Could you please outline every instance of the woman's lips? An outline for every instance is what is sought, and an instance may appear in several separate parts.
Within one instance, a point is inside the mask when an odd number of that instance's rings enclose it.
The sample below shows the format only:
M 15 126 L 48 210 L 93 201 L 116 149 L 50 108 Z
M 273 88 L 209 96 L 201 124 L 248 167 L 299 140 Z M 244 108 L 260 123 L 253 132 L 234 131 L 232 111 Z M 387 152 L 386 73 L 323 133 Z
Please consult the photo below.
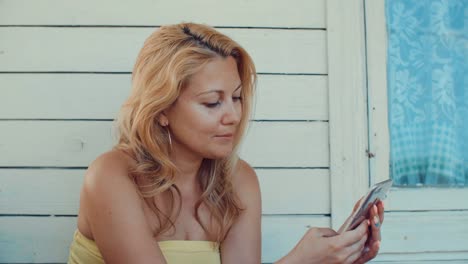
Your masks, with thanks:
M 228 134 L 217 135 L 214 137 L 223 138 L 232 138 L 233 136 L 233 134 L 232 133 L 228 133 Z

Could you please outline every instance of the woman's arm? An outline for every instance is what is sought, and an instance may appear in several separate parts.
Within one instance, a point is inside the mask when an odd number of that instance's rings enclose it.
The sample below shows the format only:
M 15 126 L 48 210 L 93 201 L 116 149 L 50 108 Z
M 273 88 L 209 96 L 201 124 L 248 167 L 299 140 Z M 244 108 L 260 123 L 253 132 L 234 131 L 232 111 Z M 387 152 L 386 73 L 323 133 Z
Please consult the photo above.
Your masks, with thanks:
M 259 264 L 261 260 L 261 197 L 258 179 L 254 171 L 246 162 L 239 160 L 237 167 L 234 172 L 233 177 L 233 183 L 234 191 L 236 192 L 241 203 L 241 207 L 244 209 L 229 231 L 225 240 L 221 246 L 221 256 L 223 264 L 239 263 L 248 264 Z
M 146 220 L 142 205 L 142 201 L 132 180 L 128 175 L 127 161 L 120 152 L 109 152 L 98 158 L 89 168 L 85 176 L 81 200 L 87 213 L 87 221 L 90 227 L 95 241 L 106 263 L 167 263 L 156 241 L 152 236 L 152 232 Z

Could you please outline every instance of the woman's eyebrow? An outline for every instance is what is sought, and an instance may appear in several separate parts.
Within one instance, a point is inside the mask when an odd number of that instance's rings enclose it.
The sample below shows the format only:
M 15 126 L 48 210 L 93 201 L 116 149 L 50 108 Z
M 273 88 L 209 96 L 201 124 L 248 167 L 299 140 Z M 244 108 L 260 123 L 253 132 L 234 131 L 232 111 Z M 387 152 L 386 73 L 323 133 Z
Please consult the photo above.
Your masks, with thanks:
M 215 93 L 223 94 L 224 92 L 224 90 L 219 90 L 219 89 L 217 90 L 210 90 L 202 92 L 196 95 L 197 96 L 203 95 L 204 94 L 216 92 Z M 242 83 L 240 84 L 239 84 L 233 92 L 235 92 L 242 87 Z

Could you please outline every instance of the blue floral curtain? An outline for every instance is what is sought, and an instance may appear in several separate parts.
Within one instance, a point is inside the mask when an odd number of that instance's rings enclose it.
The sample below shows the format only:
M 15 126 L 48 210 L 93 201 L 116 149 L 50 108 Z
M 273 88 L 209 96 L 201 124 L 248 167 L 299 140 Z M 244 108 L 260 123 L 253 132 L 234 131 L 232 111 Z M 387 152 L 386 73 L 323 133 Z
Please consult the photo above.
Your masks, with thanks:
M 391 149 L 390 172 L 397 186 L 468 186 L 468 87 L 466 82 L 468 78 L 467 66 L 468 50 L 468 0 L 386 0 L 386 14 L 388 38 L 388 54 L 387 58 L 390 141 Z

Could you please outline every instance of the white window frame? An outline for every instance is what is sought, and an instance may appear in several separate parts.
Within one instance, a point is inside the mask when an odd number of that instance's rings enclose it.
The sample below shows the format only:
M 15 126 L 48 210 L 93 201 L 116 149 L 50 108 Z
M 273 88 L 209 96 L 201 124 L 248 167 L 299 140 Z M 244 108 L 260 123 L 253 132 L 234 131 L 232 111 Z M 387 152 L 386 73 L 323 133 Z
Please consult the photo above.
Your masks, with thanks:
M 364 12 L 363 0 L 326 0 L 327 28 L 328 79 L 329 97 L 329 137 L 330 145 L 331 227 L 337 230 L 350 214 L 355 203 L 367 190 L 369 186 L 369 162 L 366 153 L 368 145 L 366 73 L 365 49 Z
M 366 12 L 366 33 L 368 88 L 369 108 L 369 151 L 374 156 L 370 160 L 369 166 L 371 183 L 389 179 L 389 156 L 390 152 L 389 139 L 387 103 L 387 73 L 386 69 L 387 57 L 387 34 L 385 16 L 385 0 L 364 0 Z M 392 188 L 388 201 L 386 203 L 386 209 L 393 211 L 427 211 L 468 210 L 468 188 Z

